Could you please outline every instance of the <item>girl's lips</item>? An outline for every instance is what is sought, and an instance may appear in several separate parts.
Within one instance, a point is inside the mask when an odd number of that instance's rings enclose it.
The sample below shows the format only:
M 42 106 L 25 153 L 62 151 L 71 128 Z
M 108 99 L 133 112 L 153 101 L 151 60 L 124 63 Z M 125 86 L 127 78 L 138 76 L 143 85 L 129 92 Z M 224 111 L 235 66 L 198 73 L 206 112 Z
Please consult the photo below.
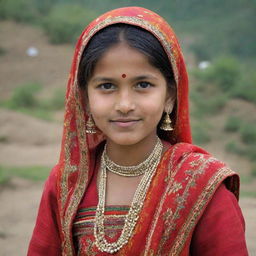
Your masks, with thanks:
M 113 120 L 110 122 L 119 127 L 125 127 L 123 128 L 127 127 L 130 127 L 138 123 L 140 120 Z

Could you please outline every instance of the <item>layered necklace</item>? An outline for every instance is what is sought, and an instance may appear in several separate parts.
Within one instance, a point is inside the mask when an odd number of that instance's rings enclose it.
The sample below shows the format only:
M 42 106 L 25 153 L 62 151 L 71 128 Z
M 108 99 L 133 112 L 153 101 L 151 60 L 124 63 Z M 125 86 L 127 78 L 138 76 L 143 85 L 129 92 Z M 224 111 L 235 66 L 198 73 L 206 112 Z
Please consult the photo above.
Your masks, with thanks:
M 147 191 L 150 185 L 153 176 L 157 168 L 158 163 L 160 162 L 163 146 L 161 140 L 158 138 L 157 142 L 153 150 L 146 160 L 136 166 L 121 166 L 116 164 L 110 160 L 106 153 L 106 145 L 101 158 L 101 162 L 99 186 L 99 200 L 96 211 L 95 220 L 94 230 L 94 234 L 96 245 L 100 251 L 110 253 L 114 253 L 121 249 L 128 241 L 131 236 L 135 226 L 139 217 L 139 214 L 143 205 Z M 110 243 L 106 240 L 105 236 L 104 223 L 105 200 L 106 194 L 106 190 L 107 170 L 119 175 L 128 177 L 133 176 L 138 176 L 144 174 L 135 192 L 129 211 L 125 217 L 124 226 L 120 236 L 116 242 Z

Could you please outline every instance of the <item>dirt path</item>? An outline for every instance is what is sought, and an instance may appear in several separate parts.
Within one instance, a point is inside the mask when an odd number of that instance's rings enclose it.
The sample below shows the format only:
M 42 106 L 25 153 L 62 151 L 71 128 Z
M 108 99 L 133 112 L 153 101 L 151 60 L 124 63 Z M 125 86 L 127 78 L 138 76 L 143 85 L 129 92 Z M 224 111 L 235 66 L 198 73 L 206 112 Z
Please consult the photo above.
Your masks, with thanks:
M 0 203 L 1 207 L 0 216 L 0 247 L 1 249 L 0 256 L 9 256 L 26 255 L 27 248 L 32 232 L 35 221 L 38 206 L 40 197 L 42 192 L 42 183 L 37 183 L 21 179 L 17 179 L 15 178 L 12 182 L 10 187 L 3 189 L 0 193 Z
M 43 186 L 42 183 L 38 183 L 16 178 L 12 180 L 11 186 L 0 191 L 0 203 L 1 207 L 0 216 L 0 247 L 1 249 L 0 256 L 8 256 L 25 255 L 35 222 L 36 215 L 39 202 Z M 255 217 L 256 215 L 256 199 L 248 198 L 241 198 L 240 202 L 246 221 L 247 228 L 246 233 L 247 241 L 250 252 L 250 255 L 256 255 L 255 233 L 256 227 Z

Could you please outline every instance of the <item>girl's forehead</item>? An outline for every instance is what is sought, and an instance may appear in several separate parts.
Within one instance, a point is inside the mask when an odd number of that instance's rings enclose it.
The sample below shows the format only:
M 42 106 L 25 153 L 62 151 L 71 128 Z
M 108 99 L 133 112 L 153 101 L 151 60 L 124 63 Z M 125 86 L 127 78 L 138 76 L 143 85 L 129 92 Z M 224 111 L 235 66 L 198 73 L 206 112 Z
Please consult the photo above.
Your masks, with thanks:
M 148 57 L 137 49 L 131 47 L 124 44 L 119 44 L 113 47 L 112 47 L 103 54 L 96 64 L 94 68 L 93 76 L 108 76 L 112 75 L 121 78 L 129 78 L 137 76 L 141 76 L 147 74 L 151 74 L 157 76 L 162 75 L 161 71 L 150 63 Z
M 115 63 L 118 65 L 120 64 L 120 65 L 125 63 L 130 66 L 129 67 L 136 63 L 137 64 L 139 63 L 145 65 L 152 66 L 148 56 L 143 52 L 134 47 L 132 47 L 128 45 L 123 43 L 116 44 L 118 45 L 113 46 L 108 49 L 101 55 L 96 64 L 95 67 L 102 64 L 111 65 Z M 122 74 L 127 74 L 126 72 L 122 72 Z

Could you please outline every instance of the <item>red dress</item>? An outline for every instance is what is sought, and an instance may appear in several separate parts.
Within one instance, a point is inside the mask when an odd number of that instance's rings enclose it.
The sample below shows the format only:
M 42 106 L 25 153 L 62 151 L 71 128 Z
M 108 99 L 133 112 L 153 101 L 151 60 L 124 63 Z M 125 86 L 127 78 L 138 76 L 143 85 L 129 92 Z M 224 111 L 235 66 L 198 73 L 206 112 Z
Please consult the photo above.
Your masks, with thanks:
M 202 185 L 205 179 L 205 172 L 201 177 L 195 177 L 192 186 L 188 185 L 193 179 L 190 172 L 179 169 L 184 185 L 178 186 L 180 178 L 176 177 L 169 191 L 169 197 L 161 205 L 161 200 L 164 196 L 166 189 L 158 189 L 162 179 L 165 179 L 164 168 L 166 171 L 166 160 L 170 158 L 170 154 L 179 149 L 178 144 L 168 150 L 162 158 L 156 174 L 154 178 L 139 220 L 130 243 L 122 248 L 116 255 L 240 255 L 248 255 L 245 241 L 244 220 L 235 195 L 226 188 L 231 186 L 232 176 L 222 181 L 215 187 L 211 184 L 211 190 L 199 189 L 194 190 L 196 186 Z M 46 183 L 33 236 L 30 245 L 28 255 L 34 256 L 47 254 L 48 255 L 62 255 L 62 249 L 61 233 L 59 229 L 58 217 L 56 215 L 57 206 L 56 167 Z M 95 245 L 93 231 L 95 211 L 98 200 L 95 171 L 85 193 L 73 218 L 70 232 L 72 236 L 72 244 L 75 255 L 110 255 L 100 252 Z M 112 243 L 119 237 L 124 223 L 124 215 L 129 211 L 129 206 L 108 206 L 106 210 L 106 219 L 105 226 L 107 239 Z M 202 161 L 201 156 L 206 156 L 197 153 L 197 160 L 193 154 L 194 160 L 192 165 L 196 167 L 196 160 Z M 207 198 L 209 193 L 213 193 L 207 201 L 198 201 L 204 193 Z M 224 165 L 217 161 L 220 173 L 222 173 Z M 145 248 L 150 237 L 149 249 Z M 179 251 L 168 254 L 174 248 Z M 189 195 L 186 195 L 186 189 L 190 190 Z M 168 240 L 161 240 L 168 235 Z M 175 212 L 179 213 L 173 218 Z M 160 191 L 161 197 L 157 195 Z M 196 216 L 195 220 L 190 218 Z M 209 156 L 208 160 L 212 161 Z M 174 234 L 173 238 L 170 234 Z
M 248 255 L 246 246 L 244 233 L 245 229 L 245 224 L 241 210 L 233 193 L 228 190 L 224 184 L 221 184 L 212 198 L 196 226 L 192 236 L 189 254 L 191 255 L 202 255 L 206 256 L 221 255 L 233 256 L 238 255 Z M 76 249 L 80 256 L 87 255 L 110 255 L 108 254 L 99 252 L 93 243 L 94 239 L 93 234 L 94 221 L 95 213 L 98 202 L 98 196 L 96 180 L 97 175 L 94 175 L 89 185 L 85 195 L 79 207 L 73 226 L 74 242 Z M 107 207 L 105 211 L 106 216 L 105 225 L 105 229 L 106 239 L 110 242 L 116 241 L 120 236 L 124 223 L 124 215 L 129 211 L 129 206 L 121 206 L 113 205 Z
M 93 223 L 87 222 L 88 226 L 81 229 L 78 224 L 79 218 L 92 219 L 94 212 L 87 207 L 97 205 L 96 192 L 90 193 L 96 187 L 92 181 L 96 171 L 95 164 L 101 145 L 105 140 L 104 135 L 99 131 L 95 134 L 86 134 L 85 124 L 89 118 L 87 108 L 88 103 L 84 90 L 78 86 L 77 77 L 78 69 L 82 54 L 88 43 L 95 33 L 107 26 L 117 23 L 124 23 L 140 27 L 147 30 L 159 40 L 170 61 L 170 74 L 174 76 L 177 89 L 177 98 L 171 118 L 174 124 L 174 130 L 170 132 L 157 131 L 157 135 L 162 139 L 170 143 L 169 148 L 162 157 L 152 180 L 132 236 L 127 244 L 118 251 L 115 255 L 206 255 L 247 255 L 244 234 L 244 224 L 240 209 L 237 203 L 239 191 L 239 179 L 235 172 L 203 150 L 191 144 L 192 143 L 189 119 L 188 82 L 185 61 L 175 33 L 164 19 L 152 11 L 138 7 L 127 7 L 110 11 L 97 18 L 85 28 L 78 40 L 75 51 L 67 87 L 63 135 L 59 161 L 46 182 L 35 227 L 28 251 L 29 256 L 49 255 L 65 255 L 70 256 L 78 254 L 78 248 L 85 245 L 84 251 L 79 254 L 94 255 L 104 255 L 95 248 L 92 232 Z M 109 239 L 115 239 L 120 231 L 123 219 L 119 219 L 113 226 Z M 107 213 L 123 214 L 128 209 L 116 208 Z M 117 220 L 110 217 L 108 224 Z

